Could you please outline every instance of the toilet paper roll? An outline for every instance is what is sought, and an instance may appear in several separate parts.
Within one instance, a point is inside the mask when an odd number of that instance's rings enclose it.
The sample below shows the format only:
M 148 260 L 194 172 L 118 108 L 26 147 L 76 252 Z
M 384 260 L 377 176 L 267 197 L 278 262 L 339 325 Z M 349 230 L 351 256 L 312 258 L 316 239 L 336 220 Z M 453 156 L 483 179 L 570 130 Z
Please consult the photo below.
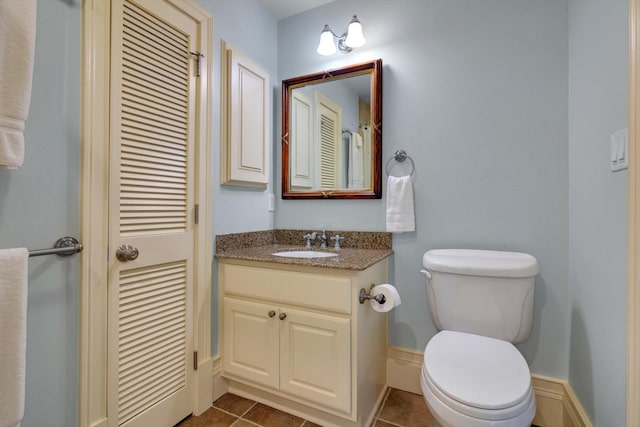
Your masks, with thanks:
M 372 295 L 384 294 L 386 300 L 383 304 L 379 304 L 378 302 L 373 299 L 370 300 L 370 304 L 373 309 L 378 312 L 388 312 L 399 305 L 401 304 L 401 299 L 397 290 L 393 285 L 389 284 L 382 284 L 374 287 L 370 292 L 371 296 Z

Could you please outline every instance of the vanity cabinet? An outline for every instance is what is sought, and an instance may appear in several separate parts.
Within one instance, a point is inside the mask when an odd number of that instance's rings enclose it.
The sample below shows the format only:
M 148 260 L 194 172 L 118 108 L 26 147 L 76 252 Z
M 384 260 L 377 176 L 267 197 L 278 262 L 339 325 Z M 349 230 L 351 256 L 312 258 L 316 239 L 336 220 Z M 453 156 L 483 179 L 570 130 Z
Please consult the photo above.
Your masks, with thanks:
M 292 307 L 258 303 L 228 297 L 224 298 L 224 325 L 225 347 L 224 367 L 226 372 L 251 381 L 345 412 L 350 411 L 350 319 L 296 309 Z
M 222 360 L 223 376 L 228 382 L 230 391 L 280 408 L 324 425 L 365 426 L 373 419 L 375 409 L 382 397 L 386 382 L 386 315 L 372 310 L 368 302 L 360 304 L 358 300 L 359 289 L 387 281 L 387 261 L 383 260 L 363 271 L 344 270 L 231 260 L 222 260 L 219 265 L 220 288 L 222 305 Z

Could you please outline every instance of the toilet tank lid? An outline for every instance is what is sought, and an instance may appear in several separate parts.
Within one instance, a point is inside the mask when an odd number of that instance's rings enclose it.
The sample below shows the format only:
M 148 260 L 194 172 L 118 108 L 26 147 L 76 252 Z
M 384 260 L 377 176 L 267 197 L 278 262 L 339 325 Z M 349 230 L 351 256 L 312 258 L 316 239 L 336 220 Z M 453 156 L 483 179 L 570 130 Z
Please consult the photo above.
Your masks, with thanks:
M 539 273 L 538 263 L 535 257 L 525 253 L 482 250 L 456 249 L 436 249 L 427 251 L 423 257 L 423 265 L 427 270 L 439 272 L 468 275 L 515 278 L 520 277 L 532 277 Z

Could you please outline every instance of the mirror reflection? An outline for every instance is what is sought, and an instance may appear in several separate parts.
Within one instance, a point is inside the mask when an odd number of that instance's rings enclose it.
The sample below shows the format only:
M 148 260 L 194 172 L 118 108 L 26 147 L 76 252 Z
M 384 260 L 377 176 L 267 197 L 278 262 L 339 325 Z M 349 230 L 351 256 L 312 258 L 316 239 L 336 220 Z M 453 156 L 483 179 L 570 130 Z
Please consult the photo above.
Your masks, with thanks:
M 381 60 L 305 76 L 283 81 L 283 198 L 380 198 L 381 101 Z
M 291 145 L 290 162 L 291 190 L 328 189 L 362 189 L 370 187 L 371 177 L 371 142 L 369 121 L 370 117 L 370 74 L 298 88 L 292 90 L 291 115 Z

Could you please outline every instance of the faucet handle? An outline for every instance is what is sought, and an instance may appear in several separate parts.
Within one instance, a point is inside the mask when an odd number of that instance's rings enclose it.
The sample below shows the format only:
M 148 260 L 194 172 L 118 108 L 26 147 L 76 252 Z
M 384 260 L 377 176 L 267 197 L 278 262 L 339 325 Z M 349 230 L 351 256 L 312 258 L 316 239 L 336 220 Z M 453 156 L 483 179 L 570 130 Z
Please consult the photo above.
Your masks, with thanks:
M 336 234 L 336 235 L 330 238 L 331 240 L 335 240 L 334 250 L 339 250 L 341 249 L 340 244 L 340 240 L 344 240 L 344 237 L 341 236 Z
M 302 236 L 305 240 L 306 238 L 306 243 L 305 247 L 310 249 L 312 246 L 311 241 L 316 239 L 317 235 L 316 231 Z

